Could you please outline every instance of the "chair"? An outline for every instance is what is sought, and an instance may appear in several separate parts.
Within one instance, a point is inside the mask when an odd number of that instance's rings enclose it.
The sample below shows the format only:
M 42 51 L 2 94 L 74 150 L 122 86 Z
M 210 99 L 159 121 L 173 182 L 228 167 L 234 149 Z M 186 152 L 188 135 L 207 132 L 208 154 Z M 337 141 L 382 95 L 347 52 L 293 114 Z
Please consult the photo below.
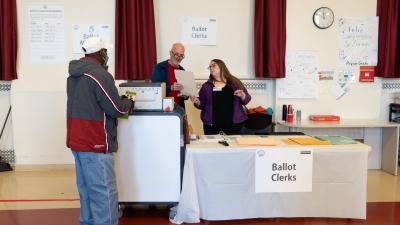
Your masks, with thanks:
M 261 113 L 251 113 L 253 114 L 248 114 L 248 119 L 245 121 L 244 128 L 242 131 L 242 134 L 264 135 L 306 135 L 302 132 L 276 132 L 274 131 L 275 125 L 276 124 L 272 122 L 272 116 L 267 114 Z
M 275 123 L 272 123 L 272 116 L 267 114 L 261 113 L 253 113 L 251 114 L 247 114 L 248 118 L 245 122 L 243 132 L 243 134 L 255 134 L 260 132 L 262 133 L 266 133 L 273 132 Z

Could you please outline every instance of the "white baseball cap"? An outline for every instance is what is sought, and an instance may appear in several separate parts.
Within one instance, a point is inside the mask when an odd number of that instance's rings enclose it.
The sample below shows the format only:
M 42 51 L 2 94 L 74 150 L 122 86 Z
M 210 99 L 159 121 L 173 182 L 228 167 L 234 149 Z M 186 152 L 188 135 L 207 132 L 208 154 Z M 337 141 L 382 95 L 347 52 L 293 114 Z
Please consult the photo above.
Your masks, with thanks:
M 87 39 L 86 39 L 82 46 L 82 48 L 85 54 L 89 54 L 97 52 L 104 48 L 105 49 L 112 49 L 113 47 L 113 45 L 104 41 L 102 38 L 98 37 L 91 37 Z

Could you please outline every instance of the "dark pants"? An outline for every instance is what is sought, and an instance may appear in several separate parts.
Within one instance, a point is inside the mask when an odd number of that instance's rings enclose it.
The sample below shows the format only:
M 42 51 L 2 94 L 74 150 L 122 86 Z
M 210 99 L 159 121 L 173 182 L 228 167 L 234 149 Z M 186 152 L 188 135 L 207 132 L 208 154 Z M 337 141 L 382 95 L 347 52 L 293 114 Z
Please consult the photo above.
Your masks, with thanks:
M 237 124 L 231 124 L 231 125 L 227 127 L 223 127 L 216 125 L 209 125 L 203 124 L 203 128 L 205 136 L 206 135 L 208 135 L 219 134 L 221 130 L 222 131 L 226 134 L 229 135 L 237 135 L 242 133 L 240 132 L 242 128 L 244 123 L 241 123 Z

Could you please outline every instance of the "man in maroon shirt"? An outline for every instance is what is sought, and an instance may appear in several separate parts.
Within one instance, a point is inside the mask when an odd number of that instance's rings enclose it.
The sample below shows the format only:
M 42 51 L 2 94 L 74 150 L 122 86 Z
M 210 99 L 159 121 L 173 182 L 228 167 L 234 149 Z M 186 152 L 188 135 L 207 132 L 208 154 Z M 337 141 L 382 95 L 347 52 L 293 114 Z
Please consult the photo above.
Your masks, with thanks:
M 170 58 L 164 61 L 157 64 L 153 67 L 152 78 L 151 77 L 152 82 L 162 82 L 166 83 L 166 96 L 170 97 L 174 97 L 174 101 L 178 104 L 184 108 L 184 100 L 189 98 L 186 96 L 182 96 L 180 92 L 183 88 L 182 84 L 178 83 L 175 76 L 175 70 L 185 70 L 180 64 L 185 57 L 185 48 L 182 43 L 174 43 L 171 48 L 170 52 Z

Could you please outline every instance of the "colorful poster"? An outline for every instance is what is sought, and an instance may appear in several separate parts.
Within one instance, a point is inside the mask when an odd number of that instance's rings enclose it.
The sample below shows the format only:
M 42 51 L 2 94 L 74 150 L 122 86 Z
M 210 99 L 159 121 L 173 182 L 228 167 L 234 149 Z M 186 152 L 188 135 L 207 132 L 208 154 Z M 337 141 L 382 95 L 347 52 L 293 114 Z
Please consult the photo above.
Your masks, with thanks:
M 360 66 L 360 74 L 359 81 L 362 82 L 374 82 L 375 71 L 375 67 L 373 66 Z
M 333 80 L 334 78 L 335 71 L 333 70 L 320 70 L 322 71 L 318 71 L 318 76 L 320 81 L 323 80 Z

